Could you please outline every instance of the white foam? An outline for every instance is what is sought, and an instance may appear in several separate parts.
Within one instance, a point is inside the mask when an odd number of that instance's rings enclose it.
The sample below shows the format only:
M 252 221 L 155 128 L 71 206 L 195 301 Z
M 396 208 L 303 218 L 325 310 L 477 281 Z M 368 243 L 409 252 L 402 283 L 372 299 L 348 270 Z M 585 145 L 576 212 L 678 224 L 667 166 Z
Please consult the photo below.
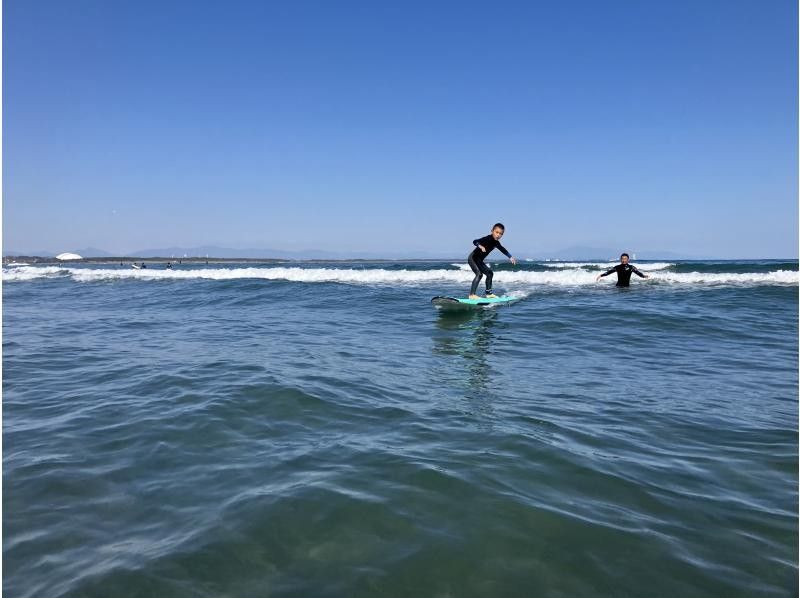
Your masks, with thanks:
M 67 273 L 67 269 L 53 266 L 42 267 L 30 266 L 23 266 L 10 269 L 3 268 L 3 282 L 16 281 L 25 281 L 62 275 Z
M 680 273 L 662 273 L 655 276 L 653 280 L 674 283 L 700 285 L 698 284 L 715 285 L 746 284 L 783 284 L 796 285 L 800 284 L 800 272 L 787 270 L 776 270 L 778 271 L 755 273 L 702 273 L 698 272 Z
M 610 262 L 541 262 L 539 265 L 550 268 L 559 269 L 589 268 L 602 270 L 611 268 L 620 262 L 611 260 Z M 645 272 L 667 269 L 675 265 L 674 263 L 660 262 L 654 262 L 652 263 L 641 263 L 636 266 L 640 269 Z
M 398 285 L 436 283 L 468 284 L 474 276 L 468 269 L 396 270 L 379 269 L 271 267 L 174 269 L 156 270 L 74 268 L 26 266 L 3 270 L 3 280 L 7 282 L 29 281 L 41 278 L 68 277 L 78 282 L 125 280 L 226 280 L 249 279 L 278 280 L 309 283 L 321 283 L 330 282 L 350 284 Z M 646 280 L 635 278 L 633 284 L 744 285 L 797 285 L 800 281 L 797 271 L 778 270 L 764 273 L 705 273 L 695 272 L 683 273 L 661 272 Z M 576 287 L 616 283 L 616 276 L 611 275 L 596 283 L 597 271 L 587 271 L 581 267 L 537 272 L 523 271 L 502 271 L 495 274 L 495 285 L 523 287 L 553 286 Z

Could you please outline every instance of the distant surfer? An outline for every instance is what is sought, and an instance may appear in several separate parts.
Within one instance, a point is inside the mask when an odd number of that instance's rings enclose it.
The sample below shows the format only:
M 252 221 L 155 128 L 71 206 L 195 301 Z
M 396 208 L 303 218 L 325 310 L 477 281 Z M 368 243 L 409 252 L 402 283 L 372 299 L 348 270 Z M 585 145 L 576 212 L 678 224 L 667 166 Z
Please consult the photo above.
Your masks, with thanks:
M 620 263 L 597 276 L 596 280 L 598 281 L 602 278 L 616 272 L 618 277 L 616 287 L 628 287 L 630 284 L 631 275 L 635 273 L 637 275 L 642 278 L 650 278 L 648 275 L 643 273 L 630 263 L 629 265 L 629 255 L 626 253 L 622 253 L 620 257 Z
M 492 291 L 492 283 L 493 273 L 491 269 L 485 264 L 484 260 L 492 250 L 496 248 L 509 258 L 512 264 L 516 265 L 516 259 L 501 245 L 500 240 L 504 233 L 505 228 L 502 223 L 496 223 L 492 228 L 490 234 L 486 236 L 473 241 L 474 249 L 468 258 L 468 263 L 470 267 L 475 274 L 471 287 L 469 299 L 479 299 L 476 293 L 479 284 L 483 276 L 486 275 L 486 298 L 496 298 Z

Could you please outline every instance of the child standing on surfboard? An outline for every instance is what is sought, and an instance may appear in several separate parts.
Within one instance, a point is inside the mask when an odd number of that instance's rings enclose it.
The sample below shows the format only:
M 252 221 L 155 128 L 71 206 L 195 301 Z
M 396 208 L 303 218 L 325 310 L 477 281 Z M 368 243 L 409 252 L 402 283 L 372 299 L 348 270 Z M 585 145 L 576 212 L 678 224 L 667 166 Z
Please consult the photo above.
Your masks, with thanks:
M 486 298 L 496 298 L 492 291 L 492 284 L 493 272 L 484 262 L 485 257 L 494 249 L 496 248 L 509 258 L 512 264 L 516 265 L 516 259 L 501 245 L 500 240 L 504 233 L 505 228 L 502 223 L 497 223 L 492 227 L 490 235 L 472 241 L 475 248 L 469 256 L 468 261 L 470 267 L 475 274 L 471 287 L 469 299 L 478 299 L 476 292 L 481 279 L 485 274 L 486 278 Z

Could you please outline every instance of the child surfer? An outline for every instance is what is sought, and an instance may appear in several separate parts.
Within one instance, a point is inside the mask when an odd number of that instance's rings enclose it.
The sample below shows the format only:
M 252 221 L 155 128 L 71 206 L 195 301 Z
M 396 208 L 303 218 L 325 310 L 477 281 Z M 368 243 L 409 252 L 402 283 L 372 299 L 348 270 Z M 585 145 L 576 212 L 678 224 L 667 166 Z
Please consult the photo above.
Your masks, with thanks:
M 468 261 L 470 267 L 475 274 L 475 277 L 472 282 L 469 299 L 479 299 L 476 293 L 479 282 L 484 275 L 486 276 L 486 298 L 496 298 L 492 291 L 492 284 L 493 272 L 484 262 L 484 260 L 492 250 L 496 248 L 509 258 L 512 264 L 516 265 L 516 259 L 501 245 L 500 240 L 504 233 L 506 227 L 501 223 L 497 223 L 492 227 L 490 235 L 472 241 L 475 248 L 469 256 Z

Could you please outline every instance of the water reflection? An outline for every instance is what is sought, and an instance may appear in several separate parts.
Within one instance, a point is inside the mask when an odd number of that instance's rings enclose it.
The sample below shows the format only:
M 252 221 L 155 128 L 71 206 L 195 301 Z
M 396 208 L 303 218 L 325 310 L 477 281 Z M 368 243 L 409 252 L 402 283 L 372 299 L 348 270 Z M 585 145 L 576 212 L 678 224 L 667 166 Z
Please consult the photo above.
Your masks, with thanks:
M 495 336 L 493 329 L 498 321 L 498 313 L 496 309 L 478 309 L 474 310 L 454 311 L 440 310 L 437 315 L 433 349 L 434 355 L 461 358 L 457 360 L 449 359 L 439 365 L 444 367 L 435 374 L 440 382 L 452 381 L 472 404 L 473 410 L 484 413 L 492 412 L 491 403 L 493 396 L 492 379 L 493 369 L 489 361 Z

